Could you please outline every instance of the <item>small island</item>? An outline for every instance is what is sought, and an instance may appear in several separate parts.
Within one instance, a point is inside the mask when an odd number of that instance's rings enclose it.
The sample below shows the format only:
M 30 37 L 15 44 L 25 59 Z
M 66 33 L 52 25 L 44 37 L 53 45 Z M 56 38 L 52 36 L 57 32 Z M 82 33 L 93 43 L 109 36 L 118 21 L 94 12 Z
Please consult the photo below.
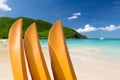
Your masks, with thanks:
M 36 23 L 38 32 L 38 36 L 42 39 L 47 39 L 48 37 L 48 35 L 49 31 L 53 24 L 50 23 L 46 21 L 44 21 L 40 19 L 35 19 L 24 17 L 18 17 L 14 18 L 8 17 L 0 17 L 0 39 L 7 39 L 8 37 L 8 33 L 11 26 L 18 18 L 23 18 L 23 36 L 25 32 L 25 31 L 28 27 L 28 26 L 34 22 Z M 86 39 L 87 37 L 86 36 L 79 33 L 72 29 L 68 27 L 64 27 L 63 25 L 63 28 L 66 39 L 72 38 L 79 39 Z

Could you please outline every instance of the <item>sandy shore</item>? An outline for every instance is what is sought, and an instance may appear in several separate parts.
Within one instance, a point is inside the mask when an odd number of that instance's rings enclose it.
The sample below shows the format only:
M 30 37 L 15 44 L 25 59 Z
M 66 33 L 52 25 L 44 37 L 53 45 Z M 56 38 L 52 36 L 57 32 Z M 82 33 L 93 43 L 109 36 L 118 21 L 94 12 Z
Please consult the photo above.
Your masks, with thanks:
M 72 61 L 75 71 L 75 72 L 77 76 L 77 80 L 120 80 L 120 62 L 118 61 L 113 60 L 105 57 L 104 55 L 103 57 L 103 52 L 101 50 L 97 49 L 89 49 L 83 48 L 85 49 L 73 48 L 69 48 L 69 51 Z M 2 40 L 1 38 L 0 43 L 0 80 L 13 80 L 12 72 L 10 62 L 9 50 L 8 45 L 8 40 Z M 48 68 L 51 75 L 52 77 L 52 72 L 51 70 L 49 54 L 48 47 L 42 46 L 43 51 L 44 53 L 45 59 L 47 63 Z M 29 80 L 31 80 L 30 77 Z

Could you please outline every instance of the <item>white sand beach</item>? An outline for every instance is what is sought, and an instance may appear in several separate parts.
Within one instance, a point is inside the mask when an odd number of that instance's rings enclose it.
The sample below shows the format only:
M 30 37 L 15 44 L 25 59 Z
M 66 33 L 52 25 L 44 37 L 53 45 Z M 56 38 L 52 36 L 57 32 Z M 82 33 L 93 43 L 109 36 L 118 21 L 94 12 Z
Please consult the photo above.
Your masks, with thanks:
M 90 49 L 84 48 L 70 48 L 68 49 L 70 54 L 71 58 L 74 68 L 77 78 L 77 80 L 120 80 L 120 63 L 119 61 L 115 61 L 105 57 L 102 55 L 100 54 L 104 54 L 101 50 L 97 49 L 92 49 L 88 48 Z M 9 53 L 8 40 L 2 39 L 0 39 L 0 80 L 13 80 L 13 78 L 10 62 L 10 57 Z M 45 59 L 47 63 L 48 68 L 51 75 L 52 76 L 51 66 L 50 63 L 49 52 L 48 47 L 44 46 L 42 46 L 43 51 Z M 30 77 L 29 80 L 31 80 Z

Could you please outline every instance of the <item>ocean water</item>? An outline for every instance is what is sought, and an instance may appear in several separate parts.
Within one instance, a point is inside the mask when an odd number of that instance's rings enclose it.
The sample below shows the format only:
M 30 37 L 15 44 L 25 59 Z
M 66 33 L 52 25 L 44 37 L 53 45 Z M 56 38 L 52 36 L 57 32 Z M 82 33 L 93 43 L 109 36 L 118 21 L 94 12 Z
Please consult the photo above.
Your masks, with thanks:
M 92 52 L 92 51 L 96 51 L 96 53 L 99 51 L 101 51 L 101 55 L 103 55 L 110 58 L 114 58 L 116 60 L 120 61 L 120 39 L 111 39 L 113 38 L 109 39 L 106 39 L 102 40 L 95 38 L 93 39 L 66 39 L 66 41 L 68 49 L 75 49 L 79 50 L 83 49 L 88 50 Z M 42 46 L 47 46 L 48 44 L 48 40 L 46 39 L 41 39 L 40 42 Z

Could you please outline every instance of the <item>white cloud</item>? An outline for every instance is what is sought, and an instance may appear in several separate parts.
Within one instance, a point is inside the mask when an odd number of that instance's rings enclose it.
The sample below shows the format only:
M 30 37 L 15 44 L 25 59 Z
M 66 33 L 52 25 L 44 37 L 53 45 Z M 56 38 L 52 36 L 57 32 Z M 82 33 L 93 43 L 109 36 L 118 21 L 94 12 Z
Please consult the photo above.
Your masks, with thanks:
M 119 29 L 120 29 L 120 26 L 116 26 L 112 24 L 109 26 L 104 27 L 106 28 L 101 28 L 102 30 L 109 31 L 113 31 Z
M 70 16 L 72 17 L 68 17 L 68 20 L 77 19 L 79 17 L 75 16 Z
M 4 11 L 11 11 L 13 9 L 11 8 L 6 4 L 7 0 L 0 0 L 0 9 Z
M 80 28 L 75 31 L 79 32 L 87 32 L 96 31 L 96 28 L 88 24 L 87 24 L 83 27 L 85 28 Z
M 80 17 L 81 13 L 79 12 L 77 13 L 73 13 L 73 15 L 69 17 L 68 16 L 68 20 L 77 19 L 79 15 Z
M 100 30 L 107 31 L 114 31 L 118 29 L 120 29 L 120 25 L 118 26 L 116 26 L 112 24 L 108 26 L 104 27 L 100 27 L 98 28 L 91 26 L 93 25 L 87 24 L 83 27 L 85 28 L 78 28 L 76 31 L 80 33 L 81 32 L 88 32 Z
M 80 16 L 82 14 L 79 12 L 77 13 L 73 13 L 74 16 Z

